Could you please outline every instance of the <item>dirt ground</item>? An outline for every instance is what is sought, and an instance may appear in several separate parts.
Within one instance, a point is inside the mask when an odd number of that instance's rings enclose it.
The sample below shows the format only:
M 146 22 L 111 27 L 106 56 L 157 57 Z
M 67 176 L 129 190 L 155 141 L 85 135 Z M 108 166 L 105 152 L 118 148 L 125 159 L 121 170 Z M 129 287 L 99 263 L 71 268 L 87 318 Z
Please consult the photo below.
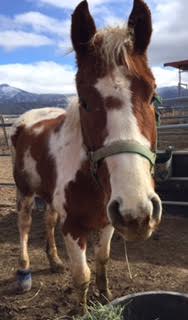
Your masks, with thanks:
M 51 274 L 45 252 L 45 236 L 43 220 L 43 213 L 37 211 L 33 216 L 33 222 L 29 247 L 32 271 L 33 285 L 31 291 L 23 295 L 17 294 L 14 288 L 16 271 L 19 252 L 19 242 L 17 226 L 17 215 L 15 212 L 15 189 L 11 188 L 0 188 L 0 320 L 51 320 L 70 319 L 75 311 L 75 296 L 68 264 L 68 260 L 59 227 L 57 229 L 57 242 L 60 255 L 64 263 L 64 272 L 61 274 Z M 133 280 L 130 280 L 125 259 L 123 240 L 117 234 L 113 238 L 111 249 L 111 258 L 109 264 L 109 274 L 110 286 L 114 298 L 122 296 L 133 292 L 157 290 L 164 290 L 184 292 L 188 293 L 188 219 L 176 216 L 166 216 L 164 213 L 161 225 L 157 233 L 150 239 L 145 242 L 137 243 L 127 243 L 128 255 L 133 276 Z M 95 273 L 93 251 L 93 243 L 96 237 L 92 235 L 88 242 L 88 261 L 93 273 L 89 296 L 89 300 L 94 299 L 96 295 L 95 280 Z M 11 162 L 10 158 L 1 157 L 0 160 L 0 182 L 11 182 L 12 178 L 11 173 Z

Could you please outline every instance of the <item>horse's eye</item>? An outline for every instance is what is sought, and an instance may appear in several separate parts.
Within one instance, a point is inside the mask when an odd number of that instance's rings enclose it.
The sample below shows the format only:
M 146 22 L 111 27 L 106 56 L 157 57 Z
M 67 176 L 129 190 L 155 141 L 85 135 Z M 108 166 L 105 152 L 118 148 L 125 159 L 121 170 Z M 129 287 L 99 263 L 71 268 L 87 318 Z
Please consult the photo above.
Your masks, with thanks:
M 153 95 L 151 99 L 150 104 L 153 104 L 156 100 L 156 95 Z
M 79 98 L 80 104 L 86 111 L 90 111 L 88 106 L 86 102 L 83 98 Z

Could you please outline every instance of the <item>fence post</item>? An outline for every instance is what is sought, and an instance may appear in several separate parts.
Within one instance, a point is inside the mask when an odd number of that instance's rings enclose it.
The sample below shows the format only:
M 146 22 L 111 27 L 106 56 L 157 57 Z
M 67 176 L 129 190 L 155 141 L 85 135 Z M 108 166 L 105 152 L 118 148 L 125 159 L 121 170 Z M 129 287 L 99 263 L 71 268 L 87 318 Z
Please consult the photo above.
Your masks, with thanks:
M 7 133 L 6 131 L 4 119 L 2 113 L 0 116 L 2 125 L 2 129 L 3 129 L 4 136 L 6 143 L 7 147 L 9 147 L 9 145 Z

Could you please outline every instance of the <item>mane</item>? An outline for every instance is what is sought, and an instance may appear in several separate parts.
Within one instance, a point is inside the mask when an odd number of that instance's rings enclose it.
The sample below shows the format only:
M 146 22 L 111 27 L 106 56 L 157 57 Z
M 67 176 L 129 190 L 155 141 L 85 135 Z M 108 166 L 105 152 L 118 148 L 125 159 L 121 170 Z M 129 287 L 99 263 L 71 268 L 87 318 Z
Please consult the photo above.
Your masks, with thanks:
M 133 34 L 131 30 L 125 26 L 123 27 L 117 27 L 113 28 L 109 27 L 98 31 L 94 36 L 91 41 L 93 46 L 100 54 L 104 62 L 109 69 L 111 66 L 116 67 L 121 64 L 126 66 L 130 72 L 135 74 L 136 70 L 133 62 L 130 55 L 133 49 Z

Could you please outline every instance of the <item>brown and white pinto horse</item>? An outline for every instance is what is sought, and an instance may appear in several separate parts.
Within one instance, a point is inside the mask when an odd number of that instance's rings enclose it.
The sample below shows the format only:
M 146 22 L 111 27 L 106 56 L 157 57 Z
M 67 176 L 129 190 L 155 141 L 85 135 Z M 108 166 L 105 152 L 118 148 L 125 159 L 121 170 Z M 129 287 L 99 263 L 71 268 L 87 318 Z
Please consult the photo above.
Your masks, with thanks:
M 78 95 L 79 99 L 72 103 L 66 111 L 55 108 L 49 108 L 30 111 L 21 116 L 14 126 L 11 134 L 14 158 L 14 175 L 17 187 L 17 206 L 19 217 L 19 226 L 21 250 L 19 269 L 27 271 L 30 266 L 27 245 L 29 232 L 31 224 L 31 213 L 33 200 L 36 195 L 44 199 L 47 204 L 47 215 L 46 224 L 47 228 L 48 256 L 51 267 L 55 269 L 62 266 L 62 262 L 58 256 L 54 236 L 54 229 L 58 215 L 61 219 L 63 233 L 69 257 L 73 279 L 77 290 L 80 302 L 85 306 L 90 277 L 90 272 L 86 258 L 87 237 L 90 231 L 100 230 L 100 238 L 96 248 L 96 281 L 99 291 L 106 296 L 110 296 L 106 271 L 106 267 L 109 256 L 110 242 L 115 228 L 123 235 L 126 240 L 136 240 L 148 238 L 159 223 L 161 218 L 161 202 L 154 190 L 154 184 L 151 169 L 151 153 L 155 151 L 156 139 L 156 129 L 155 116 L 152 100 L 155 90 L 155 81 L 147 62 L 146 52 L 152 32 L 151 15 L 147 5 L 141 0 L 134 0 L 133 10 L 130 15 L 127 28 L 108 28 L 98 32 L 89 11 L 87 1 L 82 1 L 77 7 L 72 16 L 72 24 L 71 33 L 73 46 L 76 53 L 78 69 L 76 80 Z M 99 152 L 99 158 L 94 167 L 91 159 L 92 155 L 96 156 L 95 151 Z M 119 150 L 118 142 L 124 143 L 123 154 Z M 136 144 L 139 150 L 133 150 Z M 130 143 L 130 150 L 126 150 Z M 102 151 L 105 155 L 101 156 Z

